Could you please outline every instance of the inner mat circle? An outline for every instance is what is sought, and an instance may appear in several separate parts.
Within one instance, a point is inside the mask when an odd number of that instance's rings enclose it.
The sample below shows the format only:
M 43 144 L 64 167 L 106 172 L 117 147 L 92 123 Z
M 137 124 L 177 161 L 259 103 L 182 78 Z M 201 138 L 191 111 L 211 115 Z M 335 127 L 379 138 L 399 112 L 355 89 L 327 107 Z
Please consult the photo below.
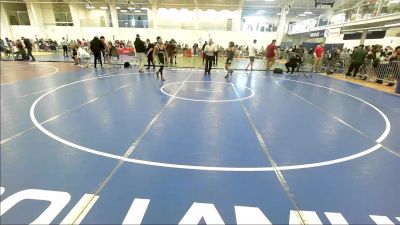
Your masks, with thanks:
M 251 98 L 255 95 L 254 90 L 245 86 L 240 85 L 231 83 L 224 82 L 208 81 L 186 81 L 182 82 L 178 82 L 170 83 L 165 85 L 160 88 L 161 92 L 168 96 L 183 100 L 199 102 L 205 102 L 218 103 L 239 101 Z M 174 94 L 179 87 L 179 86 L 183 86 L 182 90 L 179 91 L 176 95 Z

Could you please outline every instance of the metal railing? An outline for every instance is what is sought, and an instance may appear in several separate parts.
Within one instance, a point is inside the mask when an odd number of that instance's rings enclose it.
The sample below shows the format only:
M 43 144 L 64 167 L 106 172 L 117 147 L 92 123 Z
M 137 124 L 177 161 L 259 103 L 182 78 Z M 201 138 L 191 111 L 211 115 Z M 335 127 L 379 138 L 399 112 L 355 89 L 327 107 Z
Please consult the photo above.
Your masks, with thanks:
M 388 15 L 400 13 L 400 3 L 395 2 L 391 1 L 380 0 L 375 2 L 357 5 L 349 8 L 334 12 L 333 14 L 328 13 L 322 14 L 320 16 L 307 19 L 296 23 L 291 25 L 291 29 L 288 33 L 296 33 L 307 32 L 313 30 L 315 30 L 320 27 L 325 27 L 325 26 L 342 24 L 350 22 L 364 20 L 386 16 Z
M 361 66 L 357 75 L 361 78 L 370 82 L 374 82 L 380 84 L 384 83 L 395 84 L 400 78 L 400 61 L 384 61 L 377 62 L 371 59 L 365 59 L 364 63 Z M 326 60 L 323 64 L 326 71 L 332 71 L 336 73 L 343 74 L 347 73 L 349 67 L 351 63 L 351 57 L 341 57 L 337 60 Z M 302 67 L 304 72 L 311 72 L 313 68 L 314 58 L 312 54 L 305 54 L 302 59 L 303 63 Z
M 384 81 L 390 83 L 396 83 L 396 82 L 400 77 L 400 61 L 395 61 L 387 62 L 389 61 L 385 61 L 380 63 L 379 63 L 377 67 L 375 69 L 376 77 L 376 81 Z

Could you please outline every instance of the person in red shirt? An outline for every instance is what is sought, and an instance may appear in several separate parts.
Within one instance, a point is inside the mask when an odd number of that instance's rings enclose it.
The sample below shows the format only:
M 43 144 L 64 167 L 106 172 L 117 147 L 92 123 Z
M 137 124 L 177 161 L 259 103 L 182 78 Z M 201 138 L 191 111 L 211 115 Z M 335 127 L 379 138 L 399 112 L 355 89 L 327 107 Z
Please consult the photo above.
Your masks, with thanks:
M 325 45 L 322 41 L 315 49 L 313 55 L 314 55 L 314 59 L 313 72 L 319 72 L 322 64 L 323 54 L 324 56 L 324 49 Z
M 276 45 L 276 40 L 273 40 L 271 44 L 267 46 L 266 53 L 266 55 L 267 63 L 266 69 L 268 72 L 274 63 L 277 56 Z

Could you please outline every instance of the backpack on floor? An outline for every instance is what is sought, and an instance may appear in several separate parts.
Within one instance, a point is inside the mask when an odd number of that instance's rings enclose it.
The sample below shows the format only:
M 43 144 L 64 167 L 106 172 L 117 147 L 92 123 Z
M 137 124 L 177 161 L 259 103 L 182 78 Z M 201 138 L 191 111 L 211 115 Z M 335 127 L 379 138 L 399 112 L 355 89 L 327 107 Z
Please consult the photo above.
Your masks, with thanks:
M 283 73 L 283 69 L 279 68 L 275 68 L 273 71 L 273 73 L 282 74 Z
M 131 66 L 129 62 L 125 62 L 124 64 L 124 68 L 131 68 Z

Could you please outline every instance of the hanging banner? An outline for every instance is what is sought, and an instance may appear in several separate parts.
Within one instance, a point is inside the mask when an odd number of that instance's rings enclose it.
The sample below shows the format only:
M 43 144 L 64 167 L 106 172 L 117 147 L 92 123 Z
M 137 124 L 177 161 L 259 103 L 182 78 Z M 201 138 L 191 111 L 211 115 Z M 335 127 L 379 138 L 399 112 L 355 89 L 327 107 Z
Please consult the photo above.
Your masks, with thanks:
M 318 38 L 325 37 L 326 30 L 321 30 L 319 31 L 314 31 L 310 33 L 310 38 Z

